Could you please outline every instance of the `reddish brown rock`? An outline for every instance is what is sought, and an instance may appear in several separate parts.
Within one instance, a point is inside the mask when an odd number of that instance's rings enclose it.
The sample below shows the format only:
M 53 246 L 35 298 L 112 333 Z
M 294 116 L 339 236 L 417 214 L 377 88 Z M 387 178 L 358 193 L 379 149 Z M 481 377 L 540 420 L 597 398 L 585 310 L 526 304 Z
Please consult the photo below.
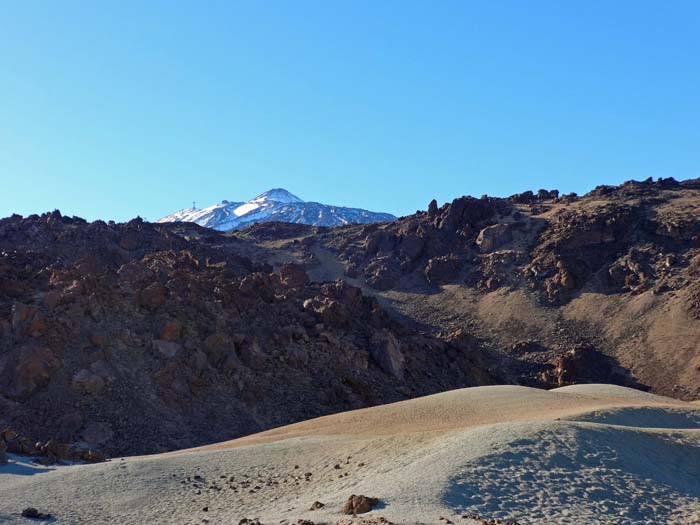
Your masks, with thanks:
M 75 373 L 72 379 L 72 387 L 90 394 L 96 394 L 104 388 L 105 382 L 102 377 L 87 369 L 83 369 Z
M 377 257 L 368 265 L 365 271 L 365 277 L 367 284 L 378 290 L 387 290 L 392 288 L 398 284 L 401 274 L 394 260 L 388 257 Z
M 124 264 L 117 270 L 117 275 L 121 284 L 133 284 L 148 277 L 148 273 L 139 262 L 131 261 Z
M 51 461 L 62 460 L 66 460 L 71 458 L 71 450 L 69 445 L 65 443 L 61 443 L 55 440 L 48 440 L 48 441 L 36 447 L 41 453 Z
M 134 230 L 127 230 L 122 236 L 119 242 L 120 247 L 127 251 L 131 251 L 135 250 L 139 247 L 140 243 L 138 232 Z
M 0 432 L 0 439 L 6 442 L 9 442 L 14 440 L 18 438 L 18 433 L 14 430 L 10 428 L 6 428 Z
M 349 514 L 354 515 L 368 512 L 374 508 L 380 501 L 376 498 L 369 497 L 362 495 L 351 495 L 343 506 L 342 512 L 345 514 Z
M 550 369 L 541 374 L 543 381 L 551 386 L 559 387 L 579 383 L 603 383 L 620 384 L 624 379 L 619 368 L 612 359 L 591 346 L 580 346 L 570 350 L 555 358 Z
M 168 321 L 163 327 L 160 334 L 160 339 L 166 341 L 174 342 L 179 340 L 181 337 L 183 328 L 181 323 L 176 321 Z
M 63 302 L 64 298 L 63 294 L 58 290 L 50 290 L 43 295 L 41 299 L 44 307 L 51 311 L 55 309 L 59 305 Z
M 35 442 L 26 436 L 21 436 L 16 432 L 10 429 L 4 430 L 4 436 L 3 440 L 5 443 L 7 448 L 7 452 L 15 454 L 19 454 L 28 455 L 36 453 Z
M 385 330 L 378 332 L 373 336 L 372 343 L 370 347 L 370 354 L 377 364 L 387 373 L 399 379 L 403 378 L 406 362 L 405 358 L 401 350 L 401 346 L 398 340 L 391 332 Z
M 280 267 L 280 278 L 282 283 L 287 287 L 302 288 L 306 286 L 309 282 L 309 278 L 305 270 L 300 265 L 294 264 L 285 264 Z
M 400 244 L 400 251 L 409 261 L 413 261 L 419 258 L 425 247 L 425 241 L 415 233 L 410 233 L 401 239 Z
M 161 306 L 165 303 L 167 291 L 164 285 L 158 282 L 155 282 L 143 289 L 139 295 L 139 301 L 142 306 L 150 310 L 154 310 Z
M 476 240 L 477 246 L 485 253 L 493 251 L 512 240 L 512 228 L 510 224 L 504 223 L 492 225 L 481 230 Z
M 14 370 L 13 377 L 9 380 L 14 387 L 11 390 L 11 395 L 25 396 L 32 393 L 48 383 L 53 373 L 60 368 L 61 363 L 48 347 L 28 345 L 23 347 L 19 350 L 17 364 Z
M 112 383 L 115 379 L 114 373 L 109 364 L 104 361 L 100 360 L 91 364 L 89 368 L 80 370 L 73 375 L 72 380 L 72 386 L 74 388 L 93 395 L 98 393 L 106 386 Z
M 449 254 L 448 255 L 435 257 L 431 258 L 426 265 L 424 270 L 424 274 L 427 280 L 432 284 L 446 284 L 454 280 L 459 274 L 461 266 L 461 261 L 455 254 Z
M 266 274 L 261 272 L 257 272 L 249 275 L 241 280 L 239 287 L 240 292 L 246 295 L 259 297 L 266 302 L 270 302 L 274 299 L 275 287 L 275 279 L 279 279 L 279 277 L 273 274 Z
M 107 337 L 103 334 L 92 334 L 90 337 L 90 342 L 97 347 L 102 349 L 107 348 L 109 342 Z
M 211 362 L 217 365 L 225 364 L 229 367 L 234 367 L 237 360 L 236 347 L 233 337 L 223 333 L 216 333 L 207 337 L 203 344 L 204 351 Z
M 18 303 L 14 304 L 12 312 L 12 328 L 14 333 L 21 337 L 31 336 L 35 338 L 40 336 L 45 332 L 47 327 L 45 317 L 37 308 Z
M 436 216 L 438 211 L 438 205 L 436 200 L 432 199 L 429 204 L 428 207 L 428 215 L 431 219 L 432 218 Z
M 381 252 L 391 252 L 396 245 L 397 239 L 392 233 L 382 229 L 376 229 L 375 224 L 366 228 L 375 230 L 366 237 L 365 242 L 366 251 L 369 253 L 374 254 Z

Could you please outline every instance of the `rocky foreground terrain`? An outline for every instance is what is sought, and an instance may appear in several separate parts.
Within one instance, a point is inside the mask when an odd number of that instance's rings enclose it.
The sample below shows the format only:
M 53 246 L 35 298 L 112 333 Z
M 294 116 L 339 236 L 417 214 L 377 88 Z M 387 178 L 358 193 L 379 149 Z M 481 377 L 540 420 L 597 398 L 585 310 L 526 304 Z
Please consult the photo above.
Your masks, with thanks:
M 511 383 L 543 388 L 596 381 L 632 386 L 681 399 L 696 399 L 700 394 L 700 182 L 665 179 L 598 188 L 583 197 L 550 191 L 528 192 L 504 199 L 464 197 L 388 223 L 330 228 L 267 222 L 225 234 L 189 223 L 152 224 L 136 219 L 122 225 L 64 217 L 58 212 L 0 220 L 0 431 L 0 453 L 36 454 L 46 462 L 166 451 L 219 441 L 326 414 L 400 400 L 466 386 Z
M 152 453 L 221 440 L 312 417 L 496 380 L 478 346 L 469 340 L 450 343 L 407 327 L 387 314 L 373 298 L 344 282 L 312 283 L 301 266 L 289 264 L 274 268 L 241 256 L 243 242 L 194 225 L 152 225 L 136 219 L 126 224 L 89 223 L 55 213 L 25 218 L 13 217 L 0 221 L 0 428 L 11 429 L 0 438 L 0 452 L 41 453 L 48 459 L 82 458 L 91 451 L 113 454 Z

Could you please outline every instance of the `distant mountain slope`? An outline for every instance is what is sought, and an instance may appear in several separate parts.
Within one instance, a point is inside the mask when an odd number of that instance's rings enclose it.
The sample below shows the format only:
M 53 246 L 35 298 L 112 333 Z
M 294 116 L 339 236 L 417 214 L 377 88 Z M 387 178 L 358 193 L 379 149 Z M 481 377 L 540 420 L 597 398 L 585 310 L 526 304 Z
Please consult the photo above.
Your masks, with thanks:
M 157 222 L 193 222 L 199 225 L 223 231 L 241 228 L 252 224 L 269 221 L 274 221 L 305 224 L 319 226 L 336 226 L 358 223 L 362 224 L 391 221 L 397 218 L 391 214 L 367 211 L 363 209 L 342 207 L 304 201 L 286 190 L 278 188 L 268 191 L 246 202 L 232 202 L 225 200 L 220 203 L 203 209 L 189 208 L 181 210 L 162 218 Z

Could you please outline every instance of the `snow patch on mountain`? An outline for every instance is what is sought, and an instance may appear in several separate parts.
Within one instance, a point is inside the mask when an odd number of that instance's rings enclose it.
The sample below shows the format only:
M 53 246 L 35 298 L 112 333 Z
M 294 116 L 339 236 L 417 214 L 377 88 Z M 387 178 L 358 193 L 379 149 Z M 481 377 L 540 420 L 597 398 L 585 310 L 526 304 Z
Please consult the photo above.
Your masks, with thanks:
M 272 201 L 286 203 L 303 203 L 304 201 L 295 195 L 284 189 L 280 188 L 274 188 L 263 193 L 257 197 L 253 199 L 249 202 L 261 202 Z

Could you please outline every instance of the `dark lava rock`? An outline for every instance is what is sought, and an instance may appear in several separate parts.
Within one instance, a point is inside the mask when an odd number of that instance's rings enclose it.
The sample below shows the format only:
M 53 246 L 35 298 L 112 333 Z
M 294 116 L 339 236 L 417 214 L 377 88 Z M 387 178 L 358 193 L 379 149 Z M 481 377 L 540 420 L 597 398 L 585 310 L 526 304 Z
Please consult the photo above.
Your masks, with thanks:
M 21 514 L 22 517 L 30 518 L 34 519 L 45 520 L 51 519 L 51 514 L 47 513 L 40 513 L 37 509 L 32 507 L 28 507 L 23 510 Z

